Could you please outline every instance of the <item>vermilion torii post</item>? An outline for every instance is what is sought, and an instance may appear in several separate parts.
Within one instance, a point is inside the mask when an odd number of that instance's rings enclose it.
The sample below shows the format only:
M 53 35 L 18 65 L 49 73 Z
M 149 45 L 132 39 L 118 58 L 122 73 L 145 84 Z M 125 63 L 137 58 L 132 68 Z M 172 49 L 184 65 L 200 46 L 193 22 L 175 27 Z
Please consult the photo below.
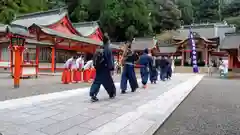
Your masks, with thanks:
M 22 55 L 23 55 L 25 40 L 25 38 L 18 36 L 11 35 L 10 38 L 11 39 L 10 42 L 10 48 L 13 52 L 14 58 L 14 62 L 13 60 L 14 64 L 13 66 L 14 68 L 14 75 L 13 73 L 14 81 L 14 88 L 19 88 L 20 84 L 21 73 L 22 69 L 21 71 L 22 67 L 21 69 L 23 59 Z

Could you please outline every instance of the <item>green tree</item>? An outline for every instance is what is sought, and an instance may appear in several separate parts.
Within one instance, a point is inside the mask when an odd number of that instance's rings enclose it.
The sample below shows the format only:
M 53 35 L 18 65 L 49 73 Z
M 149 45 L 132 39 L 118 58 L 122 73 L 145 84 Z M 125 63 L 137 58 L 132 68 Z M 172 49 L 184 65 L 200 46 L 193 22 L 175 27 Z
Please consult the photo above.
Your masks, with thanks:
M 34 12 L 43 11 L 48 9 L 47 6 L 47 1 L 45 0 L 33 0 L 35 1 L 29 0 L 2 0 L 0 4 L 1 4 L 0 9 L 0 22 L 3 23 L 8 24 L 14 19 L 17 14 L 22 14 Z
M 86 21 L 89 17 L 89 13 L 88 15 L 89 9 L 88 10 L 89 4 L 89 0 L 80 0 L 76 6 L 75 4 L 74 11 L 73 9 L 71 13 L 70 11 L 70 16 L 72 21 L 75 22 L 81 22 Z M 70 8 L 69 6 L 68 9 Z
M 223 13 L 224 17 L 239 16 L 240 14 L 240 1 L 238 0 L 234 0 L 229 3 L 230 4 L 225 5 L 224 10 L 223 8 Z
M 126 29 L 125 36 L 128 37 L 128 40 L 132 40 L 138 33 L 138 32 L 135 27 L 136 26 L 132 25 L 130 26 Z
M 19 9 L 18 13 L 29 13 L 43 11 L 48 10 L 47 4 L 47 0 L 13 0 L 15 1 L 19 1 L 21 2 L 17 3 L 19 7 Z
M 179 10 L 181 10 L 181 20 L 182 20 L 184 24 L 190 24 L 192 23 L 194 19 L 193 16 L 193 11 L 194 13 L 193 8 L 192 1 L 190 0 L 179 0 L 178 2 Z
M 117 31 L 120 30 L 117 28 L 121 28 L 124 29 L 123 18 L 124 12 L 122 8 L 122 3 L 121 3 L 117 0 L 104 0 L 103 4 L 103 8 L 100 14 L 99 18 L 101 27 L 103 28 L 104 32 L 108 32 L 111 37 L 117 37 L 116 33 L 117 34 L 118 33 L 119 35 L 122 34 L 121 31 Z
M 55 9 L 60 8 L 66 6 L 67 6 L 65 1 L 63 0 L 48 0 L 47 4 L 48 6 L 47 5 L 48 9 Z
M 8 24 L 14 19 L 16 11 L 18 11 L 19 7 L 16 2 L 15 2 L 11 0 L 2 0 L 0 4 L 1 4 L 0 9 L 0 22 L 6 24 Z
M 148 5 L 148 9 L 151 13 L 150 20 L 151 21 L 150 25 L 152 25 L 153 32 L 156 34 L 158 34 L 165 30 L 175 29 L 179 27 L 180 25 L 180 21 L 181 13 L 177 6 L 174 2 L 173 0 L 151 0 L 147 2 Z
M 128 27 L 132 25 L 135 26 L 136 30 L 137 30 L 138 36 L 144 36 L 149 33 L 150 30 L 151 32 L 151 29 L 149 29 L 150 22 L 148 21 L 150 20 L 149 16 L 149 12 L 147 6 L 145 2 L 145 0 L 126 0 L 123 4 L 124 14 L 124 18 L 125 30 L 129 28 Z
M 220 16 L 219 15 L 218 10 L 219 12 L 219 0 L 195 0 L 194 3 L 199 5 L 195 5 L 196 9 L 195 14 L 195 22 L 214 22 L 219 21 Z
M 240 1 L 238 0 L 234 0 L 229 3 L 227 3 L 223 9 L 223 13 L 224 19 L 225 20 L 230 24 L 232 24 L 236 25 L 238 31 L 240 31 Z

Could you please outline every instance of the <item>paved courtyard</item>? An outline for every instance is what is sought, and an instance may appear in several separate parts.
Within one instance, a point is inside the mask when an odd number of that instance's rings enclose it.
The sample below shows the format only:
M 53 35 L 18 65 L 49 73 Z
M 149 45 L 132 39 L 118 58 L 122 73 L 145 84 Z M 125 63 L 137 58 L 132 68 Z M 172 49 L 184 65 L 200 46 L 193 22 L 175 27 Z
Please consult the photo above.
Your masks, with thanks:
M 173 113 L 157 132 L 153 135 L 240 135 L 240 97 L 239 99 L 240 91 L 240 79 L 237 77 L 239 76 L 231 77 L 228 79 L 221 79 L 215 76 L 213 77 L 204 77 L 202 81 L 198 85 L 186 99 Z
M 80 89 L 44 95 L 35 96 L 0 102 L 0 132 L 4 135 L 151 135 L 191 91 L 203 77 L 201 75 L 187 74 L 175 74 L 171 81 L 161 82 L 155 85 L 149 85 L 148 90 L 140 89 L 135 93 L 128 93 L 124 95 L 119 94 L 119 90 L 116 98 L 111 100 L 108 97 L 105 91 L 102 89 L 99 95 L 100 102 L 94 103 L 90 103 L 88 95 L 88 89 Z M 119 87 L 119 82 L 116 86 Z
M 20 88 L 16 89 L 13 88 L 13 79 L 11 78 L 9 73 L 0 73 L 0 101 L 8 100 L 13 99 L 37 95 L 50 93 L 57 92 L 74 89 L 88 87 L 90 86 L 90 83 L 81 83 L 66 85 L 61 83 L 61 76 L 57 75 L 58 76 L 40 75 L 39 74 L 39 78 L 35 79 L 35 78 L 26 79 L 22 79 L 20 83 Z M 115 81 L 119 81 L 120 79 L 120 75 L 115 75 L 114 78 Z

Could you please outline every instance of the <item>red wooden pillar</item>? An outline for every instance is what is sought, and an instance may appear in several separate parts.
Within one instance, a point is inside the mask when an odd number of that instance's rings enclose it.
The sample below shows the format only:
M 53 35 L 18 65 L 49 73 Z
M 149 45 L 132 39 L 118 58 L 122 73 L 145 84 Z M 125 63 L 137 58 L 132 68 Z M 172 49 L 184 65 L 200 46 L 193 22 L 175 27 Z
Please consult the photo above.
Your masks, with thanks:
M 2 48 L 0 46 L 0 61 L 2 61 Z
M 209 65 L 208 64 L 209 59 L 208 56 L 208 48 L 206 44 L 204 51 L 205 55 L 205 66 Z
M 184 48 L 182 48 L 182 53 L 181 66 L 184 66 L 185 57 L 184 52 Z
M 36 68 L 36 78 L 38 76 L 39 68 L 39 58 L 40 48 L 36 46 L 36 56 L 35 60 Z
M 228 68 L 231 69 L 235 67 L 235 66 L 234 63 L 235 65 L 234 58 L 234 54 L 233 56 L 230 52 L 228 55 Z
M 22 46 L 17 46 L 13 48 L 14 54 L 14 88 L 19 88 L 20 84 L 21 71 L 22 57 L 23 54 L 22 53 L 24 49 L 24 47 Z
M 26 52 L 26 56 L 27 62 L 30 62 L 29 53 L 30 52 Z
M 51 58 L 51 69 L 52 73 L 55 73 L 55 49 L 56 48 L 52 47 L 52 51 L 51 55 L 52 53 Z
M 10 53 L 10 72 L 13 73 L 13 62 L 14 64 L 13 59 L 13 54 L 14 54 L 12 49 L 11 48 L 9 55 Z M 13 74 L 12 75 L 13 77 Z

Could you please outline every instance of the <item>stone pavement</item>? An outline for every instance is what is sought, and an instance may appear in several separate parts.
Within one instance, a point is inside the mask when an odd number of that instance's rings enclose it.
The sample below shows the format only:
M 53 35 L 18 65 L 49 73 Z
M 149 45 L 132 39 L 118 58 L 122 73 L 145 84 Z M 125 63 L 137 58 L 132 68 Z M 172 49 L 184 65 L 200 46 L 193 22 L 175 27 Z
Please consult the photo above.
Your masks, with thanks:
M 222 79 L 215 77 L 204 77 L 203 79 L 183 103 L 179 106 L 162 126 L 154 135 L 240 135 L 240 97 L 239 99 L 240 91 L 240 87 L 239 78 L 233 79 L 234 78 L 228 79 Z
M 58 92 L 68 90 L 80 88 L 89 87 L 90 85 L 90 83 L 84 83 L 70 84 L 66 85 L 61 83 L 61 76 L 53 76 L 39 75 L 39 78 L 35 79 L 36 78 L 26 79 L 22 79 L 20 83 L 20 88 L 16 89 L 13 88 L 13 79 L 11 79 L 9 73 L 0 73 L 0 101 L 8 100 L 13 99 L 25 97 L 38 95 L 43 94 Z M 120 79 L 120 75 L 115 75 L 114 78 L 115 81 L 119 81 Z
M 103 89 L 100 91 L 99 96 L 100 101 L 96 103 L 90 103 L 88 95 L 88 89 L 81 89 L 57 93 L 55 94 L 40 95 L 35 97 L 32 97 L 0 102 L 0 132 L 4 135 L 152 135 L 153 133 L 191 91 L 203 77 L 201 75 L 187 74 L 174 74 L 172 81 L 160 82 L 155 85 L 149 85 L 148 90 L 140 89 L 134 93 L 128 93 L 124 95 L 119 94 L 119 90 L 116 98 L 111 100 Z M 119 82 L 116 86 L 119 87 Z

